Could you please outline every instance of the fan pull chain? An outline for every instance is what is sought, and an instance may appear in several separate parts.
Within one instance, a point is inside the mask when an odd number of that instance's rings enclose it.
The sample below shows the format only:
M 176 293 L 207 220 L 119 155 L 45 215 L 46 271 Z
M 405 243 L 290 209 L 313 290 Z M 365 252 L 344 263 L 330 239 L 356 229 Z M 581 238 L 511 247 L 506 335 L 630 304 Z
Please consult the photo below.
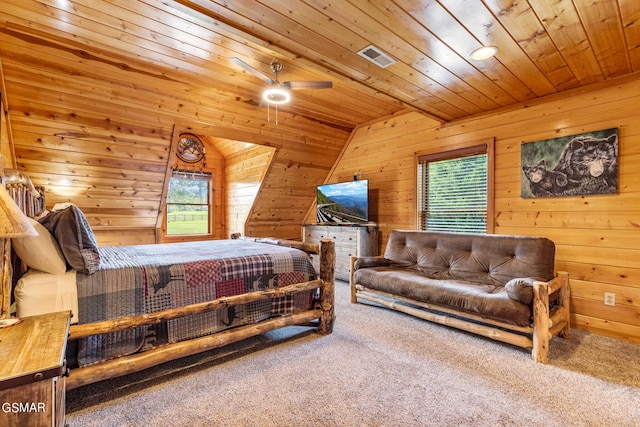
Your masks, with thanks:
M 274 104 L 276 113 L 275 116 L 275 121 L 276 127 L 278 124 L 278 104 Z M 270 107 L 271 103 L 269 102 L 267 102 L 268 120 L 269 123 L 270 121 Z

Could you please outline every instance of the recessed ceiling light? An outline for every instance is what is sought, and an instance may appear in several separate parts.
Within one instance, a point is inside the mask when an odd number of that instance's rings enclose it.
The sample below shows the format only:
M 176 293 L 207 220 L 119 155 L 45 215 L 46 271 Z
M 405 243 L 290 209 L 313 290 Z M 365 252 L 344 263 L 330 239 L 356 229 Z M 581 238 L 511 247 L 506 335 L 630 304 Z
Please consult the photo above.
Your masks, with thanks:
M 492 57 L 498 52 L 498 48 L 494 46 L 483 46 L 473 51 L 470 55 L 470 59 L 478 61 L 484 60 Z

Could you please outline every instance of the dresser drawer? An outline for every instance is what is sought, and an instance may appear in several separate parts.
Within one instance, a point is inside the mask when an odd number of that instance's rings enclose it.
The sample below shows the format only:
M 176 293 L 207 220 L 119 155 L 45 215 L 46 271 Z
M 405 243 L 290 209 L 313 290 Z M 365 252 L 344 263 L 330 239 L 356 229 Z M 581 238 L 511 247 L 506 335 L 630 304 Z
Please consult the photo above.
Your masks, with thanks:
M 368 256 L 377 255 L 378 251 L 378 236 L 377 227 L 369 225 L 365 226 L 338 226 L 316 225 L 303 225 L 303 239 L 305 242 L 317 244 L 323 239 L 330 239 L 334 241 L 335 245 L 335 278 L 341 280 L 348 281 L 350 274 L 350 256 Z M 319 267 L 318 257 L 314 257 L 314 265 L 317 271 Z

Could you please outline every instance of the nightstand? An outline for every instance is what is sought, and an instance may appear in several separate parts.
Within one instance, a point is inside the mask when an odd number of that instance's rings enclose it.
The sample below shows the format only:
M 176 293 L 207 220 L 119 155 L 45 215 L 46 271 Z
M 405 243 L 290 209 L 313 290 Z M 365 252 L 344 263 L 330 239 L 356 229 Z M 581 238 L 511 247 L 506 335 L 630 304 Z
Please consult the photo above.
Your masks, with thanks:
M 32 427 L 41 426 L 65 426 L 65 384 L 66 364 L 65 355 L 67 339 L 69 334 L 70 312 L 66 311 L 22 318 L 21 322 L 11 326 L 0 328 L 0 426 Z

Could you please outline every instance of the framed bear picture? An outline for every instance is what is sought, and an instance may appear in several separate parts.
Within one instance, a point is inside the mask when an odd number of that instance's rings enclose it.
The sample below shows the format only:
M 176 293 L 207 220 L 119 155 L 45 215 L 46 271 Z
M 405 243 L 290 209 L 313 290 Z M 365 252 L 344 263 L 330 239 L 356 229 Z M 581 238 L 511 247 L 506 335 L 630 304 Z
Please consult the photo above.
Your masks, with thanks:
M 603 130 L 527 143 L 521 145 L 521 197 L 528 198 L 587 195 L 614 194 L 618 193 L 618 128 L 612 128 Z

